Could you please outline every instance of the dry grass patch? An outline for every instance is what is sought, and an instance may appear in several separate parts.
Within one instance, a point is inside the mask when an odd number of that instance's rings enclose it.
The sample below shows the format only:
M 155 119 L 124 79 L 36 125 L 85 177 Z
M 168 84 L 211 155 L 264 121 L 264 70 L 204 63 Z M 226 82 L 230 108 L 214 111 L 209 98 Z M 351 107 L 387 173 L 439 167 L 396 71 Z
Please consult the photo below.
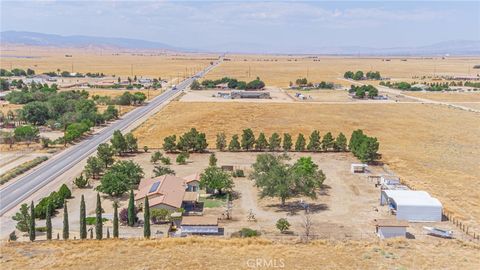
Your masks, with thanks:
M 477 245 L 467 244 L 457 241 L 440 241 L 436 243 L 428 243 L 420 241 L 393 240 L 381 242 L 336 242 L 316 241 L 309 244 L 281 244 L 259 239 L 237 239 L 225 240 L 209 238 L 188 238 L 182 239 L 147 240 L 58 241 L 27 243 L 8 243 L 1 246 L 1 264 L 3 269 L 132 269 L 155 269 L 159 267 L 163 269 L 252 269 L 252 264 L 258 261 L 262 264 L 260 269 L 276 269 L 281 265 L 286 269 L 316 269 L 320 266 L 325 269 L 478 269 L 480 262 L 478 255 L 479 249 Z M 449 254 L 449 256 L 436 256 L 436 254 Z
M 167 79 L 179 77 L 183 77 L 185 73 L 191 73 L 195 70 L 199 71 L 207 66 L 212 60 L 218 57 L 214 55 L 202 54 L 167 54 L 160 52 L 137 51 L 135 50 L 128 51 L 124 50 L 59 48 L 15 46 L 6 46 L 2 48 L 2 56 L 7 56 L 2 59 L 2 68 L 32 68 L 38 73 L 53 71 L 58 69 L 73 72 L 87 73 L 88 72 L 94 73 L 98 72 L 110 75 L 114 74 L 123 78 L 137 76 L 161 77 Z M 28 56 L 31 58 L 18 58 L 18 56 Z M 70 54 L 73 57 L 65 57 Z
M 410 96 L 418 97 L 423 98 L 429 99 L 437 101 L 456 102 L 480 102 L 480 92 L 443 92 L 439 93 L 433 92 L 403 92 Z
M 215 147 L 215 135 L 220 132 L 225 132 L 229 138 L 235 133 L 240 134 L 243 128 L 252 128 L 257 134 L 262 131 L 269 135 L 274 132 L 289 132 L 295 136 L 299 131 L 307 135 L 314 129 L 318 129 L 322 135 L 331 130 L 335 136 L 340 132 L 344 132 L 348 138 L 353 130 L 362 129 L 368 134 L 379 138 L 384 161 L 412 187 L 424 190 L 439 198 L 447 209 L 454 211 L 463 219 L 476 226 L 479 232 L 480 216 L 479 204 L 480 190 L 476 187 L 480 186 L 480 124 L 480 118 L 478 114 L 447 108 L 442 106 L 419 104 L 379 104 L 375 106 L 358 104 L 344 105 L 296 103 L 292 104 L 242 103 L 216 103 L 174 102 L 149 119 L 133 132 L 139 139 L 139 146 L 147 145 L 151 148 L 161 147 L 164 137 L 173 134 L 180 134 L 194 127 L 206 133 L 210 147 Z
M 414 76 L 452 75 L 453 74 L 467 74 L 475 64 L 478 64 L 479 58 L 448 58 L 444 59 L 438 58 L 408 58 L 407 61 L 402 61 L 403 58 L 387 58 L 391 61 L 382 61 L 383 58 L 360 58 L 338 57 L 320 57 L 320 62 L 306 56 L 275 56 L 255 55 L 251 56 L 239 55 L 227 56 L 233 60 L 222 63 L 222 64 L 207 75 L 208 79 L 215 79 L 227 76 L 247 81 L 255 79 L 257 75 L 266 82 L 267 86 L 272 86 L 287 87 L 290 81 L 295 82 L 296 79 L 306 77 L 311 81 L 319 82 L 323 80 L 342 84 L 346 86 L 350 85 L 349 83 L 338 79 L 343 77 L 344 73 L 349 70 L 361 70 L 365 72 L 372 70 L 379 71 L 385 77 L 397 78 L 406 80 L 410 80 Z M 474 75 L 476 71 L 471 71 L 470 75 Z

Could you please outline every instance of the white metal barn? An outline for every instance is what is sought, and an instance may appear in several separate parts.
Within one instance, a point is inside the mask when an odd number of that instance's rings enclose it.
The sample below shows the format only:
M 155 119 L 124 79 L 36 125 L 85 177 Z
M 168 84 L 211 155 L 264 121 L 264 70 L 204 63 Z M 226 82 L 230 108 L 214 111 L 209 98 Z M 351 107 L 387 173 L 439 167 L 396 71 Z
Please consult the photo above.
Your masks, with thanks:
M 196 216 L 183 216 L 181 223 L 181 232 L 189 234 L 219 234 L 218 219 L 214 217 Z
M 439 200 L 430 196 L 430 194 L 424 191 L 402 190 L 382 190 L 381 195 L 380 204 L 384 205 L 388 204 L 392 211 L 396 213 L 397 220 L 402 220 L 418 222 L 432 222 L 441 221 L 442 217 L 442 205 Z
M 408 222 L 406 221 L 390 220 L 379 219 L 381 220 L 376 220 L 376 232 L 378 236 L 382 239 L 396 237 L 406 237 L 406 229 L 408 226 Z

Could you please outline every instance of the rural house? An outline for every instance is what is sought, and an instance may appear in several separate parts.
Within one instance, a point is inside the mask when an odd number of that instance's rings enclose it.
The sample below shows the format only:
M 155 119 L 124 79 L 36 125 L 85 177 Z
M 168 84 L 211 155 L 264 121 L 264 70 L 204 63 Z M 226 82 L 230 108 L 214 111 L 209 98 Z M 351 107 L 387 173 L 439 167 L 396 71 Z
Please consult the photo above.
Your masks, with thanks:
M 163 208 L 171 211 L 175 211 L 188 205 L 194 203 L 198 200 L 198 196 L 197 192 L 186 192 L 185 180 L 173 175 L 164 175 L 159 177 L 148 179 L 143 179 L 140 183 L 139 188 L 135 196 L 135 202 L 137 206 L 143 205 L 145 197 L 149 197 L 149 203 L 151 208 Z

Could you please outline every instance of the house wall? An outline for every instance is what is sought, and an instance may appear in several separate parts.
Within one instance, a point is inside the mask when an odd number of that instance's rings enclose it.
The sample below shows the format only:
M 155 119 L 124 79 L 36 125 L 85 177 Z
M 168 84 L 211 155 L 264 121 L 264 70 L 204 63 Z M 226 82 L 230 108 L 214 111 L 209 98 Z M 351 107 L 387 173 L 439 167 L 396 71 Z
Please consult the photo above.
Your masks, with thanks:
M 396 211 L 397 220 L 404 220 L 416 222 L 434 222 L 441 221 L 442 217 L 442 207 L 438 206 L 418 206 L 410 205 L 406 206 L 402 205 L 397 205 L 397 213 Z
M 178 209 L 169 205 L 163 204 L 159 204 L 157 205 L 149 207 L 152 209 L 165 209 L 171 211 L 175 211 Z
M 205 234 L 213 234 L 218 233 L 218 226 L 202 226 L 182 225 L 181 227 L 182 233 L 186 233 Z
M 378 236 L 382 239 L 386 238 L 399 237 L 405 237 L 406 235 L 406 227 L 377 227 L 377 232 Z
M 194 181 L 187 184 L 187 191 L 194 192 L 195 192 L 200 190 L 199 183 L 198 181 Z

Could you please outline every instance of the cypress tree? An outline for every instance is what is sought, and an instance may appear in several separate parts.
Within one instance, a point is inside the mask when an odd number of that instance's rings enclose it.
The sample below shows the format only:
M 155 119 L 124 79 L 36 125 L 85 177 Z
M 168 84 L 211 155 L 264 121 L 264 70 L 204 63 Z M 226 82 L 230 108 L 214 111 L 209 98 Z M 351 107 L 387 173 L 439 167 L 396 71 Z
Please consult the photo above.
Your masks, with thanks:
M 129 198 L 128 210 L 128 226 L 129 226 L 133 227 L 135 222 L 135 211 L 134 206 L 135 208 L 134 201 L 134 195 L 133 190 L 131 190 Z
M 47 240 L 51 240 L 52 238 L 52 231 L 51 214 L 51 203 L 47 204 L 46 217 L 46 234 Z
M 96 214 L 96 238 L 97 240 L 101 240 L 103 236 L 103 229 L 102 214 L 102 210 L 100 197 L 99 193 L 97 193 L 97 197 Z
M 84 195 L 83 194 L 81 198 L 80 211 L 80 239 L 86 239 L 87 237 L 86 217 L 86 208 L 84 199 Z
M 30 216 L 29 237 L 32 242 L 35 240 L 35 215 L 34 204 L 32 200 L 30 208 Z
M 113 225 L 113 236 L 114 238 L 118 238 L 119 236 L 119 227 L 118 210 L 118 203 L 116 202 L 114 202 L 114 208 Z
M 93 230 L 91 227 L 89 231 L 90 231 L 90 239 L 93 239 Z
M 148 239 L 148 237 L 149 239 L 151 234 L 150 225 L 150 213 L 148 196 L 145 197 L 144 210 L 144 237 Z
M 64 212 L 63 229 L 63 238 L 64 240 L 68 240 L 69 238 L 69 229 L 68 214 L 67 203 L 65 200 L 64 207 Z
M 110 238 L 110 234 L 108 226 L 107 229 L 106 238 L 109 239 Z

